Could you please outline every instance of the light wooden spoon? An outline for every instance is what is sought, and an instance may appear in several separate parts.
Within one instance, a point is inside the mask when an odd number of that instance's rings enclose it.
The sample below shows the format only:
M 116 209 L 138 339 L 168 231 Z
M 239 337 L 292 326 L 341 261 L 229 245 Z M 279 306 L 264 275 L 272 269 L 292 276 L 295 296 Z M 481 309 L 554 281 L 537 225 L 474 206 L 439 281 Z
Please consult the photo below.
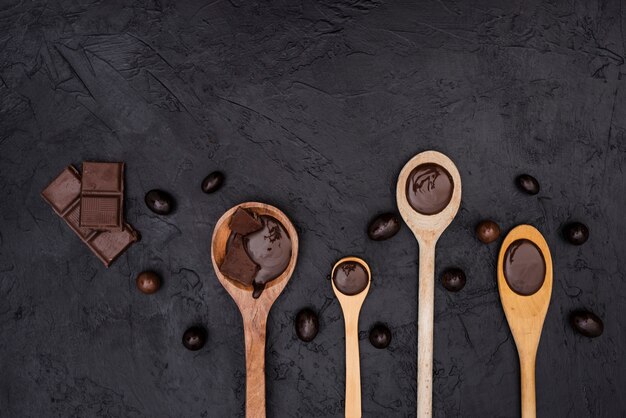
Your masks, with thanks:
M 246 355 L 246 418 L 264 418 L 266 414 L 265 366 L 265 351 L 266 329 L 268 314 L 273 304 L 289 281 L 295 268 L 298 252 L 298 235 L 293 225 L 287 216 L 277 208 L 266 204 L 254 202 L 247 202 L 236 206 L 227 211 L 218 221 L 215 227 L 212 238 L 211 253 L 213 266 L 218 279 L 237 305 L 243 318 Z M 258 299 L 252 298 L 252 288 L 230 279 L 223 275 L 219 268 L 224 259 L 228 239 L 231 233 L 229 226 L 229 220 L 238 207 L 251 210 L 259 215 L 268 215 L 278 220 L 286 230 L 292 243 L 292 252 L 290 261 L 285 271 L 277 278 L 267 283 L 266 287 Z
M 434 151 L 425 151 L 411 158 L 402 169 L 398 178 L 396 194 L 398 209 L 405 222 L 412 231 L 419 244 L 418 337 L 417 368 L 417 418 L 426 418 L 432 416 L 433 345 L 434 309 L 434 269 L 436 244 L 440 236 L 456 215 L 460 205 L 462 188 L 460 175 L 454 163 L 444 154 Z M 426 215 L 416 211 L 410 204 L 407 198 L 406 187 L 409 176 L 417 166 L 430 163 L 438 164 L 449 173 L 453 183 L 453 189 L 451 198 L 447 206 L 437 214 Z
M 358 331 L 358 322 L 360 310 L 369 290 L 371 282 L 371 271 L 367 263 L 362 259 L 355 257 L 345 257 L 338 261 L 334 266 L 331 273 L 331 281 L 333 290 L 340 303 L 343 313 L 345 324 L 346 361 L 345 418 L 361 418 L 361 393 L 360 370 L 360 361 Z M 335 285 L 333 278 L 337 267 L 344 262 L 356 262 L 362 265 L 368 274 L 368 283 L 365 289 L 356 295 L 347 295 L 338 290 Z
M 522 418 L 536 418 L 535 379 L 535 373 L 536 355 L 544 321 L 550 301 L 553 282 L 553 273 L 552 260 L 549 248 L 541 233 L 535 228 L 529 225 L 520 225 L 510 231 L 503 242 L 499 253 L 497 271 L 497 279 L 499 292 L 502 305 L 517 348 L 520 362 L 521 384 L 521 404 Z M 536 293 L 528 296 L 521 295 L 513 291 L 506 280 L 504 270 L 504 263 L 506 252 L 510 245 L 520 239 L 530 240 L 539 250 L 545 263 L 545 275 L 544 282 Z

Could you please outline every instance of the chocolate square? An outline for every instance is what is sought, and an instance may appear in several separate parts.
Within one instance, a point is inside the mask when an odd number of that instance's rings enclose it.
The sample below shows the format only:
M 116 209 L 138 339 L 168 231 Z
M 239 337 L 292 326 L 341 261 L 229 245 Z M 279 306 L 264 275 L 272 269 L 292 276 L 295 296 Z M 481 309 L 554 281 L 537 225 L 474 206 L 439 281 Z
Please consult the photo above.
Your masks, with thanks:
M 245 285 L 251 285 L 259 267 L 249 256 L 245 248 L 242 235 L 235 234 L 230 241 L 225 257 L 220 267 L 220 271 L 231 279 L 239 282 Z
M 124 163 L 84 162 L 81 194 L 80 226 L 99 230 L 122 231 L 123 217 L 123 179 Z
M 79 198 L 81 190 L 81 182 L 80 175 L 76 169 L 72 166 L 68 166 L 42 191 L 41 195 L 53 208 L 58 215 L 64 212 Z
M 246 235 L 259 230 L 263 227 L 262 223 L 255 214 L 252 214 L 248 211 L 240 207 L 238 207 L 234 214 L 231 217 L 229 224 L 230 229 L 237 234 L 242 235 Z
M 117 227 L 121 218 L 121 205 L 120 198 L 116 196 L 103 196 L 83 195 L 81 198 L 81 225 L 94 226 L 98 229 L 102 229 L 106 227 Z
M 106 162 L 83 162 L 82 167 L 82 192 L 105 192 L 117 194 L 123 190 L 123 179 L 124 163 Z
M 123 231 L 101 231 L 92 239 L 89 242 L 90 249 L 100 258 L 107 267 L 122 253 L 131 245 L 139 239 L 138 233 L 128 224 L 124 224 Z

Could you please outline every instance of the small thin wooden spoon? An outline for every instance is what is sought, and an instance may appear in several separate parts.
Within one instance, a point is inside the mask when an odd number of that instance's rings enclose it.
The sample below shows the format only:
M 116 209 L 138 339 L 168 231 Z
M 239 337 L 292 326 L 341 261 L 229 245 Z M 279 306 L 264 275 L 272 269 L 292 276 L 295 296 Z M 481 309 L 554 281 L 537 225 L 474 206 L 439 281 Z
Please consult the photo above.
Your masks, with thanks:
M 264 418 L 266 414 L 265 366 L 265 351 L 266 329 L 268 314 L 273 304 L 289 281 L 295 268 L 298 254 L 298 235 L 293 225 L 287 216 L 277 208 L 266 204 L 255 202 L 247 202 L 236 206 L 227 211 L 217 222 L 212 237 L 211 254 L 213 266 L 218 279 L 237 305 L 243 318 L 246 355 L 246 418 Z M 225 257 L 226 247 L 231 231 L 228 225 L 231 217 L 238 207 L 251 210 L 259 215 L 268 215 L 278 220 L 286 230 L 292 243 L 292 252 L 290 261 L 285 271 L 277 278 L 267 283 L 266 287 L 258 299 L 252 298 L 252 287 L 247 287 L 240 283 L 225 277 L 221 272 L 219 268 Z
M 536 355 L 543 325 L 550 301 L 553 282 L 553 271 L 552 260 L 549 248 L 542 234 L 535 228 L 529 225 L 520 225 L 510 231 L 503 242 L 499 253 L 497 271 L 498 288 L 502 305 L 517 348 L 520 362 L 521 384 L 521 404 L 522 418 L 536 418 L 535 377 Z M 539 249 L 545 263 L 545 279 L 540 289 L 533 294 L 528 296 L 521 295 L 513 291 L 507 283 L 504 272 L 504 263 L 506 252 L 510 245 L 520 239 L 530 240 Z
M 362 259 L 355 257 L 345 257 L 338 261 L 334 266 L 331 273 L 331 281 L 333 290 L 340 303 L 343 313 L 345 324 L 346 358 L 346 379 L 345 402 L 345 418 L 361 418 L 361 393 L 360 370 L 360 361 L 358 331 L 358 322 L 360 310 L 369 290 L 371 282 L 371 271 L 367 263 Z M 368 274 L 368 283 L 365 289 L 356 295 L 346 295 L 337 289 L 333 279 L 336 268 L 344 262 L 356 262 L 362 265 Z
M 444 154 L 434 151 L 425 151 L 411 158 L 402 169 L 398 178 L 396 195 L 399 212 L 408 226 L 412 231 L 419 245 L 418 338 L 417 369 L 417 418 L 432 417 L 433 343 L 434 313 L 434 275 L 435 253 L 436 244 L 440 236 L 456 215 L 460 205 L 462 188 L 460 175 L 454 163 Z M 409 203 L 406 193 L 406 186 L 410 174 L 418 165 L 433 163 L 444 168 L 451 176 L 453 183 L 453 190 L 451 198 L 448 204 L 441 212 L 431 215 L 427 215 L 417 212 Z

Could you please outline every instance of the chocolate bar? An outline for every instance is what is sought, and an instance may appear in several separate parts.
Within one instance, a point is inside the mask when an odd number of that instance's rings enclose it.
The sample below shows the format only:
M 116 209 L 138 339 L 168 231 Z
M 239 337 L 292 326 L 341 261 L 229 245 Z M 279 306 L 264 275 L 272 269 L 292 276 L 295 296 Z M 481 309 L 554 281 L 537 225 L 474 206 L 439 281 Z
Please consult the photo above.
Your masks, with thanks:
M 68 166 L 42 191 L 41 195 L 51 206 L 58 216 L 62 217 L 69 226 L 78 236 L 107 267 L 122 253 L 131 245 L 139 239 L 139 234 L 127 223 L 122 223 L 122 229 L 118 231 L 102 231 L 80 226 L 81 204 L 81 176 L 74 166 Z
M 82 184 L 80 198 L 80 214 L 79 221 L 80 227 L 99 230 L 118 231 L 123 230 L 123 181 L 124 163 L 94 162 L 83 162 Z

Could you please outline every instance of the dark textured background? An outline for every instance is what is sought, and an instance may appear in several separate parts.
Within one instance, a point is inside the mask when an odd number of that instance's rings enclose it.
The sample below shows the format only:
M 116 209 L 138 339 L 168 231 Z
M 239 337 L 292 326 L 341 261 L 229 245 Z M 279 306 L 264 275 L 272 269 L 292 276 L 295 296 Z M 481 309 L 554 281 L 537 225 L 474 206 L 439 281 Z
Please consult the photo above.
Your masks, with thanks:
M 179 1 L 5 1 L 0 1 L 0 305 L 0 415 L 4 417 L 229 417 L 243 414 L 245 394 L 243 336 L 239 312 L 215 278 L 209 258 L 209 239 L 215 222 L 224 211 L 243 200 L 260 200 L 279 206 L 297 224 L 302 248 L 294 277 L 271 311 L 267 343 L 268 417 L 338 417 L 343 415 L 344 349 L 342 316 L 326 277 L 334 261 L 344 255 L 362 255 L 373 267 L 373 284 L 360 318 L 363 413 L 371 418 L 415 416 L 417 244 L 406 227 L 389 242 L 369 242 L 364 230 L 374 214 L 395 209 L 395 180 L 403 164 L 417 152 L 433 148 L 446 153 L 458 164 L 464 187 L 461 211 L 438 244 L 437 271 L 456 264 L 467 270 L 468 285 L 456 295 L 436 286 L 434 413 L 436 417 L 514 417 L 520 414 L 517 354 L 499 302 L 494 275 L 498 244 L 482 245 L 473 237 L 473 225 L 482 218 L 493 217 L 506 231 L 520 223 L 532 223 L 544 233 L 553 252 L 555 284 L 537 360 L 537 404 L 540 417 L 626 417 L 625 275 L 622 260 L 625 253 L 626 167 L 623 5 L 619 1 L 515 2 L 438 0 L 421 2 L 337 1 L 315 2 Z M 106 270 L 38 194 L 64 166 L 85 160 L 126 161 L 126 219 L 142 233 L 143 239 Z M 605 318 L 605 335 L 593 341 L 575 334 L 566 321 L 569 311 L 585 306 Z M 322 330 L 313 343 L 304 344 L 295 339 L 294 314 L 305 305 L 320 311 Z M 169 217 L 154 216 L 143 204 L 143 194 L 156 186 L 174 194 L 179 208 Z M 568 246 L 559 235 L 562 223 L 575 219 L 588 223 L 592 237 L 583 247 Z M 185 327 L 204 323 L 210 334 L 208 346 L 197 354 L 183 349 L 180 340 Z M 165 286 L 156 295 L 144 296 L 134 288 L 135 275 L 146 267 L 162 272 Z M 367 340 L 367 331 L 377 320 L 390 324 L 394 338 L 388 350 L 375 350 Z M 198 184 L 215 168 L 227 173 L 226 186 L 216 195 L 203 195 Z M 533 198 L 516 191 L 513 178 L 526 171 L 540 179 L 542 192 Z

